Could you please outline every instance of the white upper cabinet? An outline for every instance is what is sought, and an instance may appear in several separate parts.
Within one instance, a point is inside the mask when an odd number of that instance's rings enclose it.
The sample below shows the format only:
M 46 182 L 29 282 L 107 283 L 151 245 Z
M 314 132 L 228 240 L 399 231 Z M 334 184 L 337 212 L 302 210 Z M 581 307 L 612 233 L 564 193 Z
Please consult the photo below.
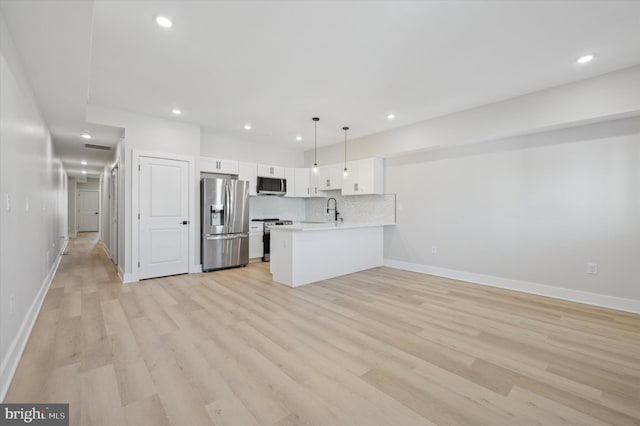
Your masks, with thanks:
M 318 197 L 322 197 L 324 196 L 317 186 L 318 176 L 313 173 L 312 169 L 306 168 L 295 168 L 295 176 L 294 197 L 303 198 Z
M 342 189 L 343 170 L 344 166 L 341 164 L 335 164 L 333 165 L 323 166 L 319 167 L 318 178 L 318 190 L 338 190 Z
M 294 197 L 306 198 L 310 196 L 310 169 L 304 168 L 294 168 Z M 289 183 L 286 184 L 289 185 Z
M 295 192 L 295 174 L 296 169 L 294 168 L 286 168 L 285 170 L 286 188 L 286 192 L 285 197 L 297 197 L 296 193 Z
M 249 195 L 257 195 L 257 163 L 248 163 L 240 162 L 239 165 L 238 179 L 241 180 L 249 181 Z
M 361 160 L 351 161 L 347 163 L 348 172 L 348 176 L 342 179 L 342 195 L 355 195 L 380 194 L 384 194 L 384 174 L 383 159 L 377 158 L 370 158 Z
M 259 164 L 257 167 L 258 177 L 285 178 L 285 167 L 265 165 Z
M 313 169 L 307 169 L 309 172 L 310 197 L 324 197 L 324 195 L 321 190 L 319 186 L 319 169 L 317 174 L 313 172 Z
M 200 165 L 200 172 L 212 173 L 229 174 L 237 175 L 239 172 L 239 165 L 238 161 L 220 159 L 208 157 L 200 157 L 199 161 Z

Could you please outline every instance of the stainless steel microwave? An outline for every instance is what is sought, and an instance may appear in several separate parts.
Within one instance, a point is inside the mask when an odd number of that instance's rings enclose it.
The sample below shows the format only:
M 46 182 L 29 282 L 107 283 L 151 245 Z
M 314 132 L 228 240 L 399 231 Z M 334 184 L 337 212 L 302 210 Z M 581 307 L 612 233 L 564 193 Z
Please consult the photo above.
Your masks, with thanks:
M 257 193 L 263 195 L 285 195 L 287 190 L 286 187 L 286 179 L 280 178 L 258 177 L 257 180 Z

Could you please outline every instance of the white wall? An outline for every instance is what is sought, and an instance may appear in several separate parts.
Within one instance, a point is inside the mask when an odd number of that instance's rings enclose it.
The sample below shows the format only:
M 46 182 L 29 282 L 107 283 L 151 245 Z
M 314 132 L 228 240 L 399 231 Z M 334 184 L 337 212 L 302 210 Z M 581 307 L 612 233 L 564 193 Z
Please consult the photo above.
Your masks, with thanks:
M 85 183 L 77 183 L 77 190 L 100 190 L 100 178 L 98 178 L 88 177 Z
M 502 138 L 528 134 L 632 116 L 640 114 L 640 65 L 626 69 L 525 95 L 499 102 L 444 116 L 426 120 L 413 124 L 361 138 L 350 140 L 348 144 L 348 156 L 349 160 L 371 157 L 388 157 L 415 152 L 490 141 Z M 318 149 L 318 161 L 320 165 L 344 161 L 344 145 L 340 143 Z M 313 164 L 313 150 L 305 151 L 305 163 L 308 168 Z
M 112 218 L 111 215 L 110 197 L 114 195 L 110 191 L 110 182 L 112 170 L 116 167 L 120 168 L 124 161 L 123 154 L 124 136 L 116 144 L 112 158 L 104 167 L 100 179 L 102 199 L 101 210 L 102 225 L 100 234 L 101 240 L 110 258 L 120 267 L 120 251 L 123 246 L 124 227 L 118 227 L 118 247 L 115 248 L 111 246 L 111 227 L 120 223 L 124 223 L 122 208 L 118 212 L 119 218 Z M 117 206 L 124 205 L 124 195 L 121 189 L 124 185 L 124 180 L 119 172 L 115 190 L 117 194 Z M 120 276 L 123 276 L 123 271 L 119 269 Z M 117 255 L 118 259 L 113 258 Z
M 109 197 L 109 174 L 103 172 L 99 180 L 100 194 L 100 238 L 106 251 L 111 259 L 110 248 L 110 230 Z
M 640 249 L 640 118 L 640 66 L 625 70 L 400 128 L 356 140 L 349 144 L 350 159 L 385 156 L 385 192 L 397 194 L 397 226 L 385 229 L 385 256 L 388 265 L 622 309 L 640 312 L 640 290 L 634 265 Z M 343 144 L 337 144 L 319 149 L 318 156 L 326 164 L 343 161 Z M 598 275 L 586 274 L 589 262 L 598 263 Z M 313 163 L 313 151 L 306 151 L 306 165 Z
M 64 226 L 66 205 L 65 174 L 61 161 L 54 157 L 50 133 L 38 107 L 25 73 L 2 15 L 0 14 L 0 192 L 1 199 L 0 218 L 0 400 L 3 400 L 31 329 L 56 268 L 65 243 L 66 231 Z
M 416 264 L 469 272 L 630 299 L 640 300 L 636 263 L 640 249 L 640 118 L 591 125 L 500 141 L 480 149 L 472 147 L 429 154 L 400 157 L 386 160 L 386 191 L 397 193 L 397 226 L 385 230 L 385 258 Z M 598 263 L 598 275 L 586 274 L 587 262 Z M 432 254 L 432 246 L 437 246 L 437 254 Z
M 118 190 L 122 201 L 119 205 L 119 213 L 122 217 L 119 221 L 119 234 L 118 266 L 121 277 L 126 281 L 132 280 L 134 269 L 133 249 L 137 241 L 133 234 L 133 174 L 134 152 L 150 152 L 162 155 L 177 155 L 196 159 L 200 154 L 200 130 L 199 126 L 174 120 L 163 119 L 94 105 L 89 105 L 87 109 L 87 122 L 119 127 L 124 129 L 124 137 L 119 143 L 116 148 L 119 166 L 119 179 L 123 186 Z M 194 227 L 190 231 L 190 259 L 192 267 L 199 262 L 196 255 L 200 242 L 196 235 Z M 194 215 L 199 207 L 199 196 L 194 195 L 190 203 L 190 208 Z M 195 194 L 199 194 L 199 179 L 194 178 L 192 184 L 192 190 Z
M 77 183 L 75 177 L 68 177 L 67 191 L 68 205 L 68 236 L 74 239 L 77 235 L 76 213 L 77 191 Z
M 268 144 L 257 141 L 254 143 L 243 140 L 238 140 L 228 137 L 222 136 L 209 132 L 203 132 L 201 136 L 201 147 L 200 151 L 202 156 L 256 163 L 289 167 L 303 167 L 304 153 L 301 149 L 290 149 L 285 147 Z

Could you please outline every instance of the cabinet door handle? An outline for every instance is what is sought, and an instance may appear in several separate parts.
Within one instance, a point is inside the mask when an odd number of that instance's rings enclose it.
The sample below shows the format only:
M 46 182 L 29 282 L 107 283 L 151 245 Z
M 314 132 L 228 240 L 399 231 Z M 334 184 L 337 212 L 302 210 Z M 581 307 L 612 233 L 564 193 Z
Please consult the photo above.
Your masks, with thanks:
M 274 173 L 274 169 L 272 166 L 270 169 L 270 174 L 273 175 Z
M 317 187 L 313 188 L 315 189 L 315 194 L 317 194 L 318 188 Z
M 307 193 L 309 196 L 310 193 L 309 186 L 307 189 Z
M 358 184 L 356 183 L 354 183 L 354 191 L 358 191 Z
M 326 186 L 329 187 L 330 187 L 330 179 L 327 179 L 326 182 Z

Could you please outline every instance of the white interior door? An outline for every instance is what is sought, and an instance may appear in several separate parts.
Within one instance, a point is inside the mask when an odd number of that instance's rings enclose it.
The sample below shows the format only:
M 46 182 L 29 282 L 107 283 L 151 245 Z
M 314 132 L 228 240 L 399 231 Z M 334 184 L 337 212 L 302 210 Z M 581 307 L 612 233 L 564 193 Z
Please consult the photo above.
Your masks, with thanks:
M 118 186 L 118 169 L 116 166 L 111 173 L 109 184 L 109 196 L 110 228 L 109 247 L 112 260 L 115 264 L 118 264 Z
M 77 210 L 78 214 L 77 221 L 78 232 L 97 232 L 99 229 L 99 192 L 96 190 L 78 190 L 78 199 Z
M 139 185 L 139 269 L 138 278 L 141 279 L 171 275 L 188 272 L 189 190 L 188 184 L 189 166 L 188 162 L 184 161 L 145 157 L 140 156 Z

